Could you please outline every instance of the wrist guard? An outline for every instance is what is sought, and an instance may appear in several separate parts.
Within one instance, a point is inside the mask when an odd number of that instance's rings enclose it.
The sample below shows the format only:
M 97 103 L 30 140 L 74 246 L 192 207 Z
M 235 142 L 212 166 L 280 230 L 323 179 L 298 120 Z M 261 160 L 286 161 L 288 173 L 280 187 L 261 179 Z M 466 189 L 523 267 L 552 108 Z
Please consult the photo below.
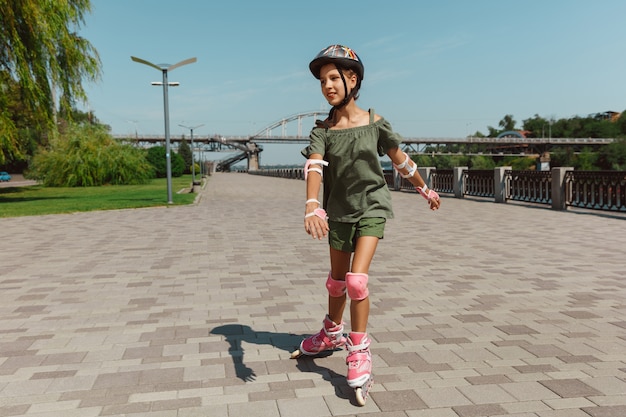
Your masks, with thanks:
M 437 192 L 431 189 L 429 189 L 425 184 L 424 187 L 415 187 L 416 190 L 428 201 L 431 199 L 439 200 L 440 198 Z

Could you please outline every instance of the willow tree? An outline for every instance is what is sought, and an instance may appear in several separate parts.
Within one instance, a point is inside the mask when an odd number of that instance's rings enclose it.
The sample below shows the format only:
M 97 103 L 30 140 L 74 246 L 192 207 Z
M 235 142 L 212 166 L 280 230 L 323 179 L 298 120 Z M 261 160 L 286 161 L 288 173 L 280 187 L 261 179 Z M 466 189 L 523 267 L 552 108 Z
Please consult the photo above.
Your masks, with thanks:
M 19 139 L 20 129 L 37 130 L 45 136 L 54 136 L 57 129 L 57 110 L 66 119 L 71 118 L 71 109 L 78 102 L 86 99 L 83 81 L 97 81 L 100 76 L 100 58 L 94 47 L 77 33 L 84 21 L 84 15 L 92 10 L 90 0 L 0 0 L 0 165 L 24 155 Z M 24 114 L 14 114 L 19 111 L 28 113 L 31 117 L 24 118 Z M 22 120 L 28 120 L 28 125 L 21 124 Z M 17 99 L 24 105 L 16 106 Z

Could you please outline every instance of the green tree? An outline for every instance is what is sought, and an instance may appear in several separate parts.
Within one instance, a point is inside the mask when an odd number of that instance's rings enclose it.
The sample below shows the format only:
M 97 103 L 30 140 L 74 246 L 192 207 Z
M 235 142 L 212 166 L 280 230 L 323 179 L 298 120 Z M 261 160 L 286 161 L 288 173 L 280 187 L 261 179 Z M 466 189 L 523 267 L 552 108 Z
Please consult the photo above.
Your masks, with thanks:
M 598 170 L 596 163 L 598 159 L 598 153 L 593 152 L 589 149 L 585 148 L 583 151 L 576 155 L 573 160 L 575 169 L 580 170 L 589 171 Z
M 489 126 L 488 127 L 488 132 L 487 137 L 492 138 L 494 138 L 498 136 L 501 132 L 501 131 L 493 127 Z
M 495 168 L 495 164 L 494 160 L 490 157 L 482 155 L 471 156 L 469 163 L 469 167 L 472 169 L 479 169 L 484 170 L 491 169 Z
M 574 167 L 574 157 L 573 150 L 569 147 L 560 147 L 554 149 L 550 154 L 550 163 L 551 167 Z
M 451 169 L 455 167 L 462 166 L 469 166 L 469 162 L 470 158 L 468 156 L 458 155 L 450 155 L 452 156 L 444 155 L 436 155 L 433 159 L 434 164 L 432 165 L 440 169 Z
M 163 146 L 152 146 L 147 151 L 146 158 L 149 163 L 153 166 L 155 176 L 158 178 L 165 178 L 167 174 L 166 173 L 166 148 Z
M 166 148 L 163 146 L 155 146 L 148 149 L 146 158 L 149 163 L 153 166 L 155 174 L 157 178 L 164 178 L 167 176 L 166 159 Z M 185 162 L 181 156 L 177 153 L 171 153 L 171 165 L 172 177 L 179 177 L 183 175 L 185 167 Z
M 172 173 L 172 177 L 179 177 L 183 175 L 185 171 L 186 167 L 185 161 L 184 160 L 180 154 L 176 153 L 172 153 L 171 167 Z
M 537 163 L 537 158 L 527 157 L 508 156 L 502 159 L 498 166 L 510 166 L 514 170 L 531 170 L 535 168 Z
M 502 129 L 502 131 L 508 131 L 515 130 L 516 121 L 514 120 L 512 115 L 506 114 L 503 118 L 499 123 L 499 125 Z
M 550 122 L 546 119 L 536 114 L 531 118 L 527 119 L 522 122 L 522 130 L 529 132 L 526 137 L 537 138 L 548 137 L 549 124 Z
M 418 167 L 435 167 L 434 160 L 433 156 L 427 155 L 415 155 L 411 157 L 414 160 Z
M 0 92 L 0 164 L 23 156 L 24 151 L 19 129 L 28 128 L 39 130 L 48 137 L 54 136 L 57 130 L 55 97 L 58 97 L 60 116 L 71 120 L 71 111 L 76 101 L 86 99 L 82 81 L 96 81 L 100 76 L 100 60 L 96 50 L 88 41 L 78 35 L 77 31 L 84 22 L 84 15 L 91 10 L 90 0 L 67 0 L 61 1 L 39 0 L 0 0 Z M 28 115 L 32 116 L 31 125 L 23 126 L 19 123 L 20 114 L 16 114 L 15 100 L 22 101 Z M 4 95 L 11 90 L 11 96 Z
M 626 171 L 626 139 L 618 139 L 612 143 L 603 147 L 598 156 L 598 166 L 603 170 L 613 170 Z
M 191 172 L 192 161 L 193 157 L 191 149 L 189 145 L 184 138 L 180 143 L 178 150 L 178 154 L 183 158 L 184 162 L 185 168 L 184 172 L 187 173 Z
M 551 137 L 568 137 L 573 138 L 587 136 L 589 135 L 585 131 L 585 127 L 588 123 L 590 119 L 576 116 L 569 119 L 559 119 L 555 121 L 551 127 Z
M 621 113 L 619 118 L 618 119 L 615 123 L 619 132 L 617 136 L 622 138 L 626 137 L 626 110 Z
M 82 186 L 97 186 L 107 184 L 139 184 L 147 182 L 153 175 L 153 168 L 147 161 L 143 152 L 135 147 L 117 142 L 110 136 L 104 127 L 96 125 L 70 125 L 67 132 L 52 140 L 48 149 L 41 149 L 33 158 L 29 177 L 40 181 L 47 186 L 71 187 Z

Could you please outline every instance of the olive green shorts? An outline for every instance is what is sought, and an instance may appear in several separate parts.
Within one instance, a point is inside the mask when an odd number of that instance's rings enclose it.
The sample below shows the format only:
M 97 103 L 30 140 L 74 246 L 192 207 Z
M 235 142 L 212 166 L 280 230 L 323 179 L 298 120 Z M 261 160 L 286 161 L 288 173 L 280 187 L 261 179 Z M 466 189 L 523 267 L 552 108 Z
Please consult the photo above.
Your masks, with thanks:
M 334 249 L 346 252 L 354 252 L 356 244 L 356 240 L 360 237 L 365 236 L 373 236 L 382 239 L 384 235 L 384 231 L 386 220 L 385 218 L 375 217 L 377 218 L 363 218 L 355 223 L 349 223 L 329 221 L 329 244 Z

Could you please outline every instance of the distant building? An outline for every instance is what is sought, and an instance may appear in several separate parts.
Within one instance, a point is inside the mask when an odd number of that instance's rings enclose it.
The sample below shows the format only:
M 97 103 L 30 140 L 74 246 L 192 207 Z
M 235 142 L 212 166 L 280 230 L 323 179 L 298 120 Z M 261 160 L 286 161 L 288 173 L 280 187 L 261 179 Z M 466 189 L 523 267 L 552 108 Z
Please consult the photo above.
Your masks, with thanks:
M 610 111 L 604 111 L 606 112 L 597 113 L 590 116 L 598 120 L 608 120 L 612 122 L 614 122 L 618 120 L 622 113 L 618 112 Z

